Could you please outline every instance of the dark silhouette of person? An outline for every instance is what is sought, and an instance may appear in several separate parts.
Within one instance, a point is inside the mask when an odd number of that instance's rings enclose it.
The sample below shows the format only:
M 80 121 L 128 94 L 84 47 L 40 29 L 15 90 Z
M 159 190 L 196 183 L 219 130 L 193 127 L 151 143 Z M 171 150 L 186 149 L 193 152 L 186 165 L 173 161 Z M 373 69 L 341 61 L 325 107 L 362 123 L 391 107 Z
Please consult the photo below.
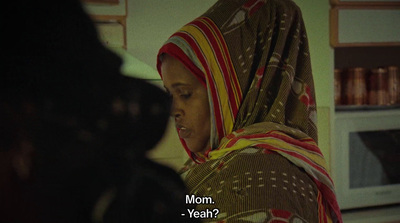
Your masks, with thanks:
M 162 137 L 169 119 L 170 103 L 167 95 L 160 89 L 142 80 L 123 76 L 120 72 L 121 59 L 101 44 L 94 25 L 77 0 L 55 2 L 48 0 L 34 1 L 23 0 L 19 1 L 7 1 L 2 7 L 3 46 L 1 50 L 4 59 L 1 64 L 0 87 L 0 223 L 27 222 L 188 222 L 180 216 L 185 209 L 184 198 L 186 189 L 180 178 L 173 170 L 150 161 L 145 155 Z

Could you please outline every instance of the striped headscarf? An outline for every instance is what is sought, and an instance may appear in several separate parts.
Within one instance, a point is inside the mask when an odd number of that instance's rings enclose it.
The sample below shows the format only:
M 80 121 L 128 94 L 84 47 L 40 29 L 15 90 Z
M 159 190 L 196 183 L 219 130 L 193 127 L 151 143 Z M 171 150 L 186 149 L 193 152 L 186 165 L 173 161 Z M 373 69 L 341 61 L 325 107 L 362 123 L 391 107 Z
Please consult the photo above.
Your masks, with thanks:
M 170 37 L 159 51 L 157 67 L 161 75 L 161 55 L 166 53 L 181 61 L 199 80 L 207 88 L 211 113 L 211 150 L 204 155 L 191 152 L 182 142 L 186 150 L 195 162 L 200 163 L 219 158 L 236 150 L 251 146 L 273 150 L 305 170 L 314 180 L 329 204 L 334 219 L 341 219 L 339 208 L 336 201 L 333 184 L 326 170 L 325 160 L 317 144 L 316 109 L 313 80 L 307 36 L 300 9 L 290 0 L 220 0 L 201 16 L 184 26 Z

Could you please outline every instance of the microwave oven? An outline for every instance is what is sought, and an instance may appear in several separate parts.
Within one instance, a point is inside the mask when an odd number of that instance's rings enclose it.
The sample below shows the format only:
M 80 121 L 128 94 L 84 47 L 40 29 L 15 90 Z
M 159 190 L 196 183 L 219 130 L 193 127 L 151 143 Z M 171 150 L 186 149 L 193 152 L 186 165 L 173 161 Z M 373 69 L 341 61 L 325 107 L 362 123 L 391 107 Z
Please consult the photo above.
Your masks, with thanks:
M 400 109 L 393 110 L 357 111 L 336 112 L 334 123 L 334 146 L 330 153 L 331 161 L 331 174 L 335 183 L 336 193 L 339 205 L 342 210 L 385 205 L 400 203 Z

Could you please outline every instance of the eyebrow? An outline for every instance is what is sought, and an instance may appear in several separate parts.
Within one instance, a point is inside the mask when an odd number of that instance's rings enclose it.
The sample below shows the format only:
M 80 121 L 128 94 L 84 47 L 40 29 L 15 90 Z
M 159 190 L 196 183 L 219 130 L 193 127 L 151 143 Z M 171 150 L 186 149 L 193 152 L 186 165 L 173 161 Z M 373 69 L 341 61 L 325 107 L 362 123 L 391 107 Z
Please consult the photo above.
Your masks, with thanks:
M 170 86 L 175 89 L 176 88 L 183 86 L 187 86 L 185 87 L 190 86 L 192 85 L 189 84 L 179 83 L 175 83 Z M 164 88 L 167 89 L 168 92 L 168 89 L 164 84 Z
M 178 83 L 172 84 L 172 87 L 175 88 L 182 86 L 190 86 L 190 84 Z

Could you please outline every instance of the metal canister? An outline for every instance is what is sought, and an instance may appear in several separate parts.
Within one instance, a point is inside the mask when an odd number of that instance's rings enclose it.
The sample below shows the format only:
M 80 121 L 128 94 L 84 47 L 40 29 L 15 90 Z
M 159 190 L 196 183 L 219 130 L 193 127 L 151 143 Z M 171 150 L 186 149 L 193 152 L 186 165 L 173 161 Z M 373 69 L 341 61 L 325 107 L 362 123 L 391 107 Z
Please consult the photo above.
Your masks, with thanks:
M 369 104 L 374 105 L 388 105 L 389 103 L 388 90 L 388 86 L 387 69 L 386 69 L 382 67 L 378 67 L 380 68 L 372 69 L 371 71 L 370 82 L 369 103 Z
M 366 78 L 366 69 L 361 67 L 357 67 L 352 69 L 353 77 L 353 101 L 354 105 L 363 105 L 367 104 L 367 97 Z
M 400 104 L 400 78 L 399 67 L 395 66 L 390 66 L 386 69 L 388 69 L 388 90 L 389 104 L 393 105 L 396 104 Z
M 334 97 L 335 105 L 339 105 L 342 104 L 342 97 L 341 90 L 342 92 L 341 85 L 342 85 L 341 83 L 342 69 L 335 69 L 334 72 Z

